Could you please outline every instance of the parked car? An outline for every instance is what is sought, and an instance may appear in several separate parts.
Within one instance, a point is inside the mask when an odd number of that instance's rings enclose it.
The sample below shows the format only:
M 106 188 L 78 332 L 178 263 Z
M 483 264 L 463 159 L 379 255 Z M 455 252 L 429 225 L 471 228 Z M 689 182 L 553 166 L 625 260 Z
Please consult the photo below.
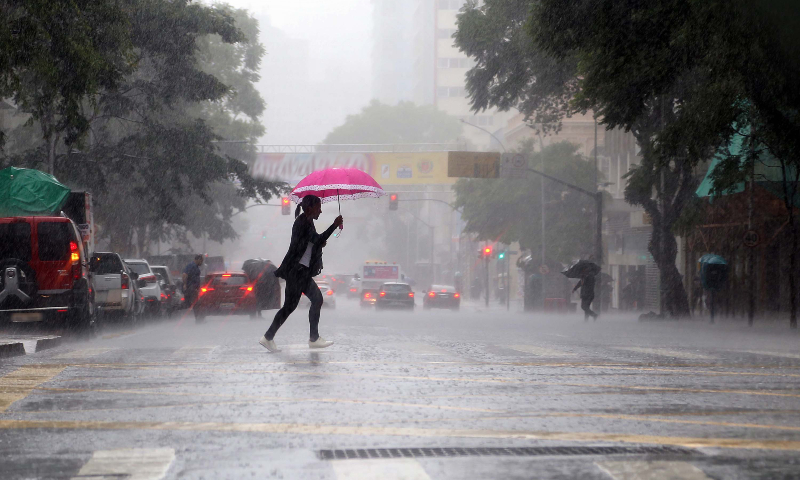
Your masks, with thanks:
M 93 333 L 98 325 L 96 315 L 94 290 L 88 265 L 88 260 L 78 228 L 71 219 L 61 216 L 37 216 L 33 217 L 0 217 L 0 320 L 15 322 L 33 322 L 44 321 L 65 325 L 73 329 L 88 333 Z
M 322 294 L 323 299 L 323 303 L 322 308 L 336 309 L 336 298 L 335 291 L 328 282 L 321 281 L 320 282 L 316 282 Z M 300 303 L 304 306 L 310 305 L 310 300 L 304 295 L 302 295 Z
M 124 261 L 131 271 L 137 274 L 138 278 L 138 284 L 145 303 L 145 314 L 152 316 L 157 316 L 161 313 L 162 303 L 162 292 L 161 287 L 155 274 L 146 260 L 142 259 L 125 259 Z
M 136 278 L 132 278 L 130 269 L 123 261 L 119 254 L 111 252 L 95 252 L 92 256 L 89 266 L 92 273 L 95 292 L 95 300 L 98 312 L 108 316 L 113 315 L 121 317 L 130 322 L 136 322 L 142 312 L 143 304 L 136 294 L 138 290 Z
M 377 297 L 375 305 L 377 310 L 381 310 L 391 308 L 396 308 L 414 310 L 415 306 L 415 301 L 414 294 L 409 284 L 398 282 L 388 282 L 381 285 Z
M 257 306 L 253 283 L 249 281 L 244 272 L 233 272 L 229 273 L 215 273 L 207 275 L 201 285 L 198 298 L 193 307 L 194 314 L 197 322 L 201 322 L 209 315 L 231 314 L 250 315 L 253 319 L 257 313 Z
M 162 292 L 161 298 L 163 310 L 170 316 L 173 312 L 182 308 L 184 299 L 182 290 L 170 273 L 166 266 L 151 266 L 151 270 L 157 275 Z
M 433 285 L 427 290 L 423 292 L 423 309 L 438 308 L 448 308 L 454 310 L 459 310 L 460 306 L 460 293 L 456 291 L 455 286 L 443 285 Z

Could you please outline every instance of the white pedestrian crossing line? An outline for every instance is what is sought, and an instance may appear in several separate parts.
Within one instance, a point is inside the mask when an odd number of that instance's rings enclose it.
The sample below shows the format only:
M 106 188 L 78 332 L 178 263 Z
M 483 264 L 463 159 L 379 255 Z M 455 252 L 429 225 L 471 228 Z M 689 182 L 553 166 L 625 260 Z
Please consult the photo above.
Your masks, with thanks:
M 576 355 L 574 353 L 562 351 L 554 349 L 532 345 L 509 345 L 508 348 L 517 351 L 545 357 L 571 357 Z
M 702 470 L 687 462 L 671 461 L 611 461 L 609 462 L 597 462 L 596 464 L 600 469 L 611 477 L 616 480 L 711 480 Z
M 86 348 L 60 354 L 53 358 L 60 359 L 78 359 L 98 356 L 116 349 L 114 348 Z
M 738 353 L 747 353 L 751 354 L 768 356 L 797 359 L 800 359 L 800 354 L 796 354 L 785 352 L 758 351 L 747 350 L 745 351 L 741 351 Z
M 661 348 L 628 347 L 614 347 L 614 349 L 660 356 L 693 360 L 710 360 L 716 357 L 701 354 L 669 349 Z
M 338 480 L 430 480 L 430 476 L 425 471 L 417 460 L 408 458 L 400 459 L 369 459 L 335 460 L 331 462 L 337 479 Z
M 92 457 L 80 470 L 73 480 L 89 478 L 98 479 L 124 478 L 128 480 L 158 480 L 163 479 L 175 458 L 174 448 L 158 448 L 156 449 L 124 449 L 95 451 Z
M 210 354 L 217 346 L 184 346 L 173 352 L 172 355 L 174 357 L 180 357 L 182 358 L 187 357 L 200 356 Z

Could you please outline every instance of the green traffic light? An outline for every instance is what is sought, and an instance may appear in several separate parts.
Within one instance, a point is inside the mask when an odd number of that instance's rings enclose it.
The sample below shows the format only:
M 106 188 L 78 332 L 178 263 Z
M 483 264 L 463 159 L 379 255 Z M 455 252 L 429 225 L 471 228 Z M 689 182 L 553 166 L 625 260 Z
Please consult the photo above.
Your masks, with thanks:
M 498 254 L 498 259 L 504 259 L 505 253 L 506 252 L 502 252 Z

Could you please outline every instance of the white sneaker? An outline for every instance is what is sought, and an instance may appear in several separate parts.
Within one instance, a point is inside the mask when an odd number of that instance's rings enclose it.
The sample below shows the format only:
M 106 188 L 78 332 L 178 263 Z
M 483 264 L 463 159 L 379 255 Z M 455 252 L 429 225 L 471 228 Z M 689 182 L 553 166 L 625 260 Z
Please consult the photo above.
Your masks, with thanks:
M 319 349 L 328 347 L 334 344 L 334 342 L 332 341 L 325 340 L 324 338 L 320 337 L 315 341 L 309 341 L 309 347 Z
M 281 351 L 277 346 L 274 340 L 267 340 L 265 336 L 262 336 L 260 340 L 259 339 L 259 344 L 266 348 L 268 350 L 273 353 L 281 352 Z

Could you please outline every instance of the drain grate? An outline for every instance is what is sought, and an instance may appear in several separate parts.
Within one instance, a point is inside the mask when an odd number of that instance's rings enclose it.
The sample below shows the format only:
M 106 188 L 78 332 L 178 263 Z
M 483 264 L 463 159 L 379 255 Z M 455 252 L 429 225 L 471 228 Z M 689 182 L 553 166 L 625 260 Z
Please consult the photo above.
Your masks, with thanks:
M 554 447 L 523 447 L 501 448 L 463 448 L 455 447 L 433 448 L 393 448 L 318 450 L 318 457 L 323 460 L 398 458 L 435 457 L 486 456 L 550 456 L 583 455 L 634 455 L 657 454 L 676 454 L 687 455 L 696 453 L 695 450 L 677 447 L 665 446 L 558 446 Z

